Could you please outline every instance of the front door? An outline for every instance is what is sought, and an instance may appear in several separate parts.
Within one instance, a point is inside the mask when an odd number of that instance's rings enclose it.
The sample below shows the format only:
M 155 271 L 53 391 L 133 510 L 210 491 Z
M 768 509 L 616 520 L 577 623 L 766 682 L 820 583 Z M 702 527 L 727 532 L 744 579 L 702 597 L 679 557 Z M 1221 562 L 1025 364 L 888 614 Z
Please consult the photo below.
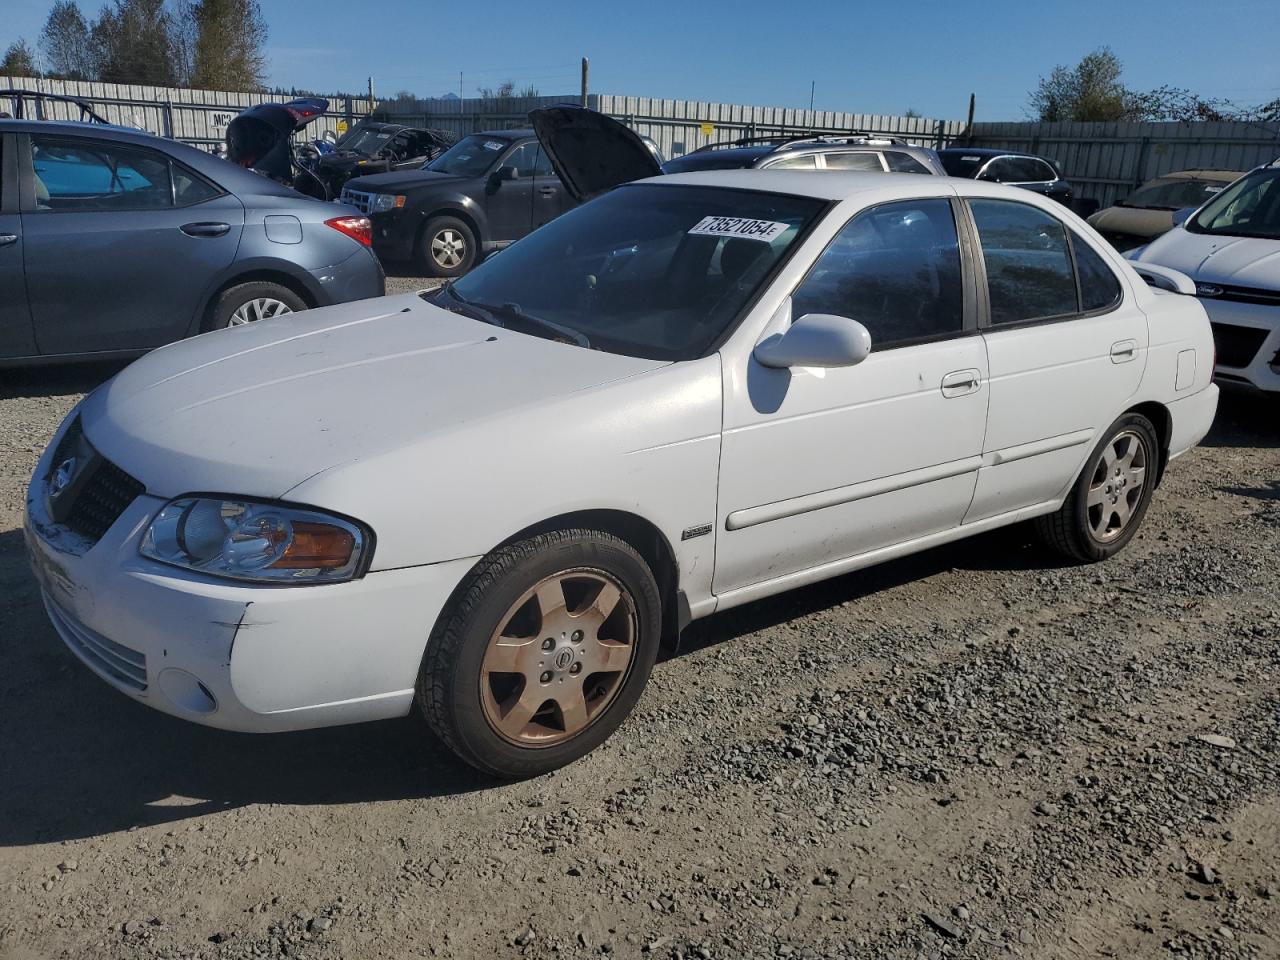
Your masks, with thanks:
M 36 353 L 32 332 L 23 267 L 22 221 L 18 211 L 18 186 L 17 137 L 0 135 L 0 358 L 32 356 Z
M 1062 496 L 1103 428 L 1119 416 L 1138 387 L 1145 365 L 1148 336 L 1146 316 L 1124 293 L 1120 279 L 1108 262 L 1114 254 L 1094 245 L 1050 213 L 1033 205 L 1008 200 L 972 199 L 969 203 L 978 236 L 989 301 L 983 334 L 990 363 L 990 408 L 982 469 L 967 522 L 1053 501 Z
M 980 460 L 988 400 L 986 355 L 965 283 L 952 200 L 933 198 L 889 203 L 861 212 L 842 229 L 791 295 L 791 316 L 825 312 L 857 319 L 871 331 L 872 352 L 863 363 L 847 368 L 772 370 L 749 360 L 747 371 L 725 370 L 725 410 L 720 481 L 719 524 L 714 590 L 719 595 L 801 572 L 959 526 L 970 501 Z
M 159 151 L 109 140 L 34 134 L 30 138 L 34 193 L 26 200 L 22 217 L 26 277 L 36 341 L 41 354 L 51 355 L 151 348 L 184 336 L 195 322 L 208 279 L 234 261 L 245 219 L 242 203 Z
M 536 162 L 538 146 L 536 141 L 529 140 L 517 144 L 500 161 L 495 170 L 505 167 L 515 168 L 516 179 L 491 178 L 486 199 L 486 206 L 491 240 L 507 244 L 521 238 L 532 230 Z

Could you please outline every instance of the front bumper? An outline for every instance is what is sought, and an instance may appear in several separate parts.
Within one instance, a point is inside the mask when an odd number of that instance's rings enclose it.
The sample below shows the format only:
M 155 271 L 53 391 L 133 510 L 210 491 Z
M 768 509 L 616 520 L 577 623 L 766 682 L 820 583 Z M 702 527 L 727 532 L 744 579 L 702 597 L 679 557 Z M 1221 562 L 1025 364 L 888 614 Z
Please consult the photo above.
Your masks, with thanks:
M 380 258 L 393 261 L 407 261 L 413 257 L 418 229 L 422 221 L 419 215 L 404 209 L 387 211 L 370 215 L 373 239 L 373 248 Z
M 164 712 L 215 727 L 252 732 L 292 730 L 401 716 L 410 710 L 418 670 L 430 631 L 452 592 L 474 561 L 470 559 L 373 573 L 349 583 L 287 587 L 255 586 L 210 578 L 150 561 L 138 555 L 138 542 L 164 501 L 144 495 L 132 502 L 98 542 L 89 547 L 71 532 L 52 523 L 44 509 L 44 482 L 50 453 L 46 450 L 29 489 L 24 533 L 51 623 L 71 651 L 97 675 L 123 693 Z
M 1216 375 L 1221 382 L 1248 385 L 1264 391 L 1280 392 L 1280 307 L 1211 298 L 1200 298 L 1212 324 L 1217 352 Z

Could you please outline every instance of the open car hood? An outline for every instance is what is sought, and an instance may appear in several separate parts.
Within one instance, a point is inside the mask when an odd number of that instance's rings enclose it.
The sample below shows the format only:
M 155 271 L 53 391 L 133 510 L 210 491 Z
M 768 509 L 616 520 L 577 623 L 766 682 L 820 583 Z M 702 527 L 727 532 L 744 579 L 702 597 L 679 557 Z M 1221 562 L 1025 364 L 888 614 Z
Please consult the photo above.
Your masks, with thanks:
M 621 123 L 601 113 L 573 105 L 560 105 L 530 111 L 529 119 L 539 141 L 568 192 L 580 202 L 625 183 L 662 174 L 661 167 L 650 146 L 637 134 Z

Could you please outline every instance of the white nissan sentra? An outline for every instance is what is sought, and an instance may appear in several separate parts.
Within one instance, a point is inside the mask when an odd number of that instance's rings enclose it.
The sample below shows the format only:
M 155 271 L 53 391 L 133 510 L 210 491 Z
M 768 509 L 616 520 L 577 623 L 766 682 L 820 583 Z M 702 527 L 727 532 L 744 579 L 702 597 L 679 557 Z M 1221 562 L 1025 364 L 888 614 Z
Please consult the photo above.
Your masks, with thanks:
M 1051 199 L 985 182 L 908 175 L 718 171 L 627 183 L 558 218 L 442 290 L 336 306 L 201 336 L 155 350 L 91 394 L 68 417 L 39 461 L 28 494 L 26 534 L 50 619 L 71 652 L 115 688 L 166 713 L 230 730 L 279 731 L 401 716 L 417 706 L 436 733 L 465 761 L 501 777 L 531 776 L 577 759 L 607 738 L 639 701 L 663 637 L 710 613 L 1031 517 L 1050 546 L 1081 562 L 1107 559 L 1135 536 L 1166 466 L 1206 434 L 1217 406 L 1210 327 L 1186 277 L 1141 264 L 1157 291 L 1084 223 Z M 601 165 L 562 146 L 549 151 L 566 182 L 583 195 L 608 185 Z

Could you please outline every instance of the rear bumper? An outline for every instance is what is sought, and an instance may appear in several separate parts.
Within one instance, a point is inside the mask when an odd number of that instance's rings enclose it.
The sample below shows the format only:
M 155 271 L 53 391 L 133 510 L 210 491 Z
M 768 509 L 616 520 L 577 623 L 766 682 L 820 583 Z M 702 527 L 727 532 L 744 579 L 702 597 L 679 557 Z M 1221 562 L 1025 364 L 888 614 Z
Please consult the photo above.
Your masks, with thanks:
M 1201 299 L 1213 327 L 1217 359 L 1215 374 L 1221 381 L 1250 386 L 1269 392 L 1280 392 L 1280 307 L 1206 298 Z
M 1220 389 L 1212 383 L 1193 395 L 1176 400 L 1168 404 L 1172 424 L 1169 447 L 1170 460 L 1180 456 L 1198 444 L 1209 432 L 1216 414 Z
M 360 247 L 346 260 L 334 265 L 310 271 L 317 292 L 318 307 L 383 296 L 385 295 L 385 272 L 377 256 L 368 248 Z

